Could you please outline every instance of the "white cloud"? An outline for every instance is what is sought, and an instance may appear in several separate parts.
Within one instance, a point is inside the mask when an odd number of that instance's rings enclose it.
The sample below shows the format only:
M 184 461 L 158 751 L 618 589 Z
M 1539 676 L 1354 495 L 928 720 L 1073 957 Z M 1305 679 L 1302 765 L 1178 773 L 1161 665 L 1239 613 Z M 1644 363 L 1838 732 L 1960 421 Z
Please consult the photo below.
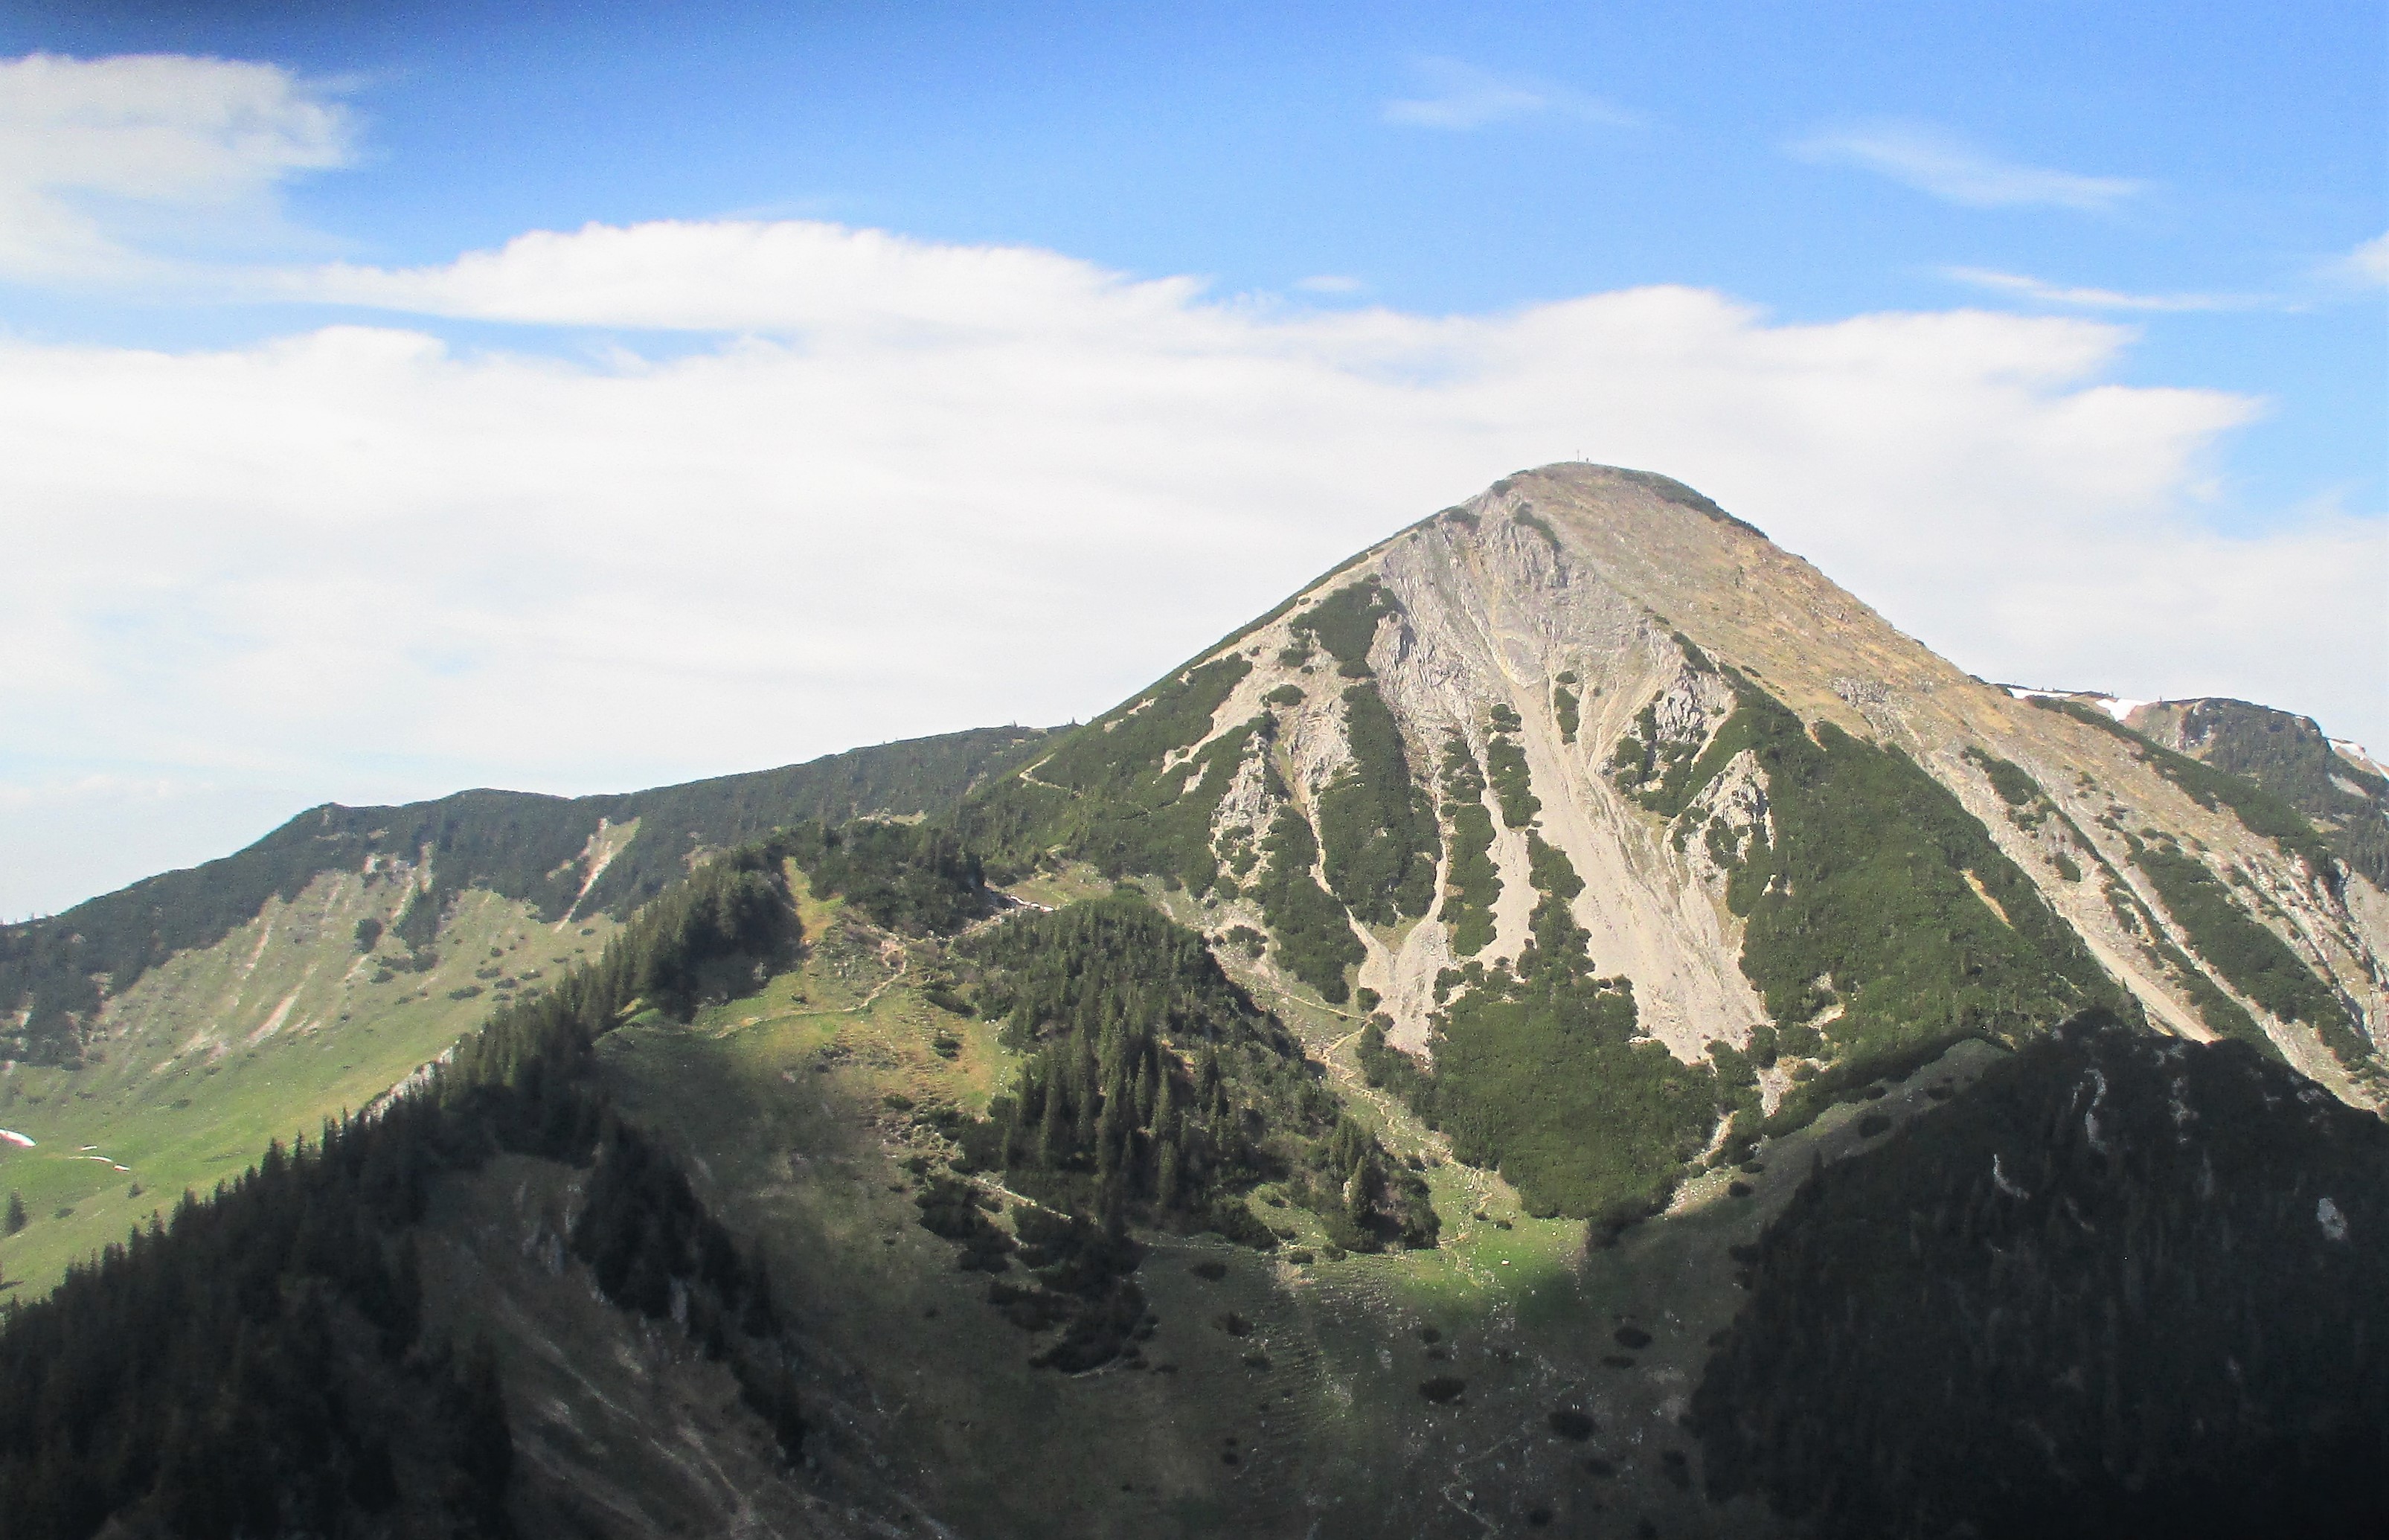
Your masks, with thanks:
M 1138 283 L 1052 252 L 1029 248 L 946 245 L 814 222 L 660 222 L 629 227 L 593 224 L 574 233 L 535 232 L 440 266 L 396 270 L 338 264 L 271 274 L 265 282 L 281 297 L 452 317 L 602 327 L 878 337 L 890 342 L 952 343 L 961 337 L 1098 332 L 1184 325 L 1202 284 L 1184 277 Z
M 0 341 L 0 493 L 10 541 L 0 573 L 0 782 L 52 779 L 75 763 L 219 785 L 266 783 L 352 800 L 496 783 L 577 792 L 768 765 L 882 739 L 1012 719 L 1048 723 L 1099 711 L 1361 546 L 1521 466 L 1581 454 L 1678 475 L 1762 527 L 1966 668 L 2146 696 L 2225 691 L 2314 712 L 2339 734 L 2389 744 L 2378 689 L 2381 523 L 2321 515 L 2255 540 L 2215 536 L 2197 515 L 2210 449 L 2257 405 L 2219 392 L 2106 384 L 2129 331 L 2088 319 L 1951 311 L 1787 325 L 1710 291 L 1640 288 L 1495 315 L 1427 317 L 1372 307 L 1322 312 L 1207 298 L 1193 281 L 1138 282 L 1045 250 L 939 246 L 821 224 L 660 224 L 535 236 L 439 268 L 321 274 L 324 291 L 500 322 L 718 329 L 741 335 L 660 361 L 458 352 L 411 328 L 336 326 L 230 351 L 176 353 Z M 0 894 L 0 912 L 75 896 Z M 20 841 L 0 816 L 0 873 Z M 43 745 L 40 773 L 6 757 Z
M 2206 312 L 2251 309 L 2269 302 L 2258 297 L 2195 294 L 2153 295 L 2126 292 L 2097 287 L 2059 285 L 2028 275 L 1969 267 L 1945 268 L 1945 277 L 1977 287 L 2011 294 L 2040 303 L 2084 309 L 2153 312 Z
M 2389 286 L 2389 233 L 2360 244 L 2331 265 L 2338 277 L 2372 286 Z
M 1431 58 L 1419 61 L 1415 68 L 1430 95 L 1387 101 L 1382 109 L 1386 121 L 1410 126 L 1465 132 L 1497 123 L 1547 115 L 1613 126 L 1634 126 L 1641 119 L 1615 105 L 1566 87 L 1523 77 L 1501 75 L 1450 58 Z
M 1354 294 L 1361 291 L 1368 286 L 1362 280 L 1353 276 L 1339 274 L 1317 274 L 1299 279 L 1294 286 L 1304 292 L 1335 295 Z
M 156 275 L 163 263 L 142 248 L 201 238 L 255 244 L 261 233 L 279 230 L 274 190 L 294 173 L 346 164 L 350 155 L 350 121 L 322 86 L 304 83 L 276 66 L 175 56 L 127 56 L 88 60 L 38 53 L 0 61 L 0 277 L 52 281 Z
M 2089 175 L 2024 165 L 1998 159 L 1937 128 L 1915 123 L 1881 122 L 1817 134 L 1790 146 L 1794 154 L 1809 160 L 1855 165 L 1949 202 L 1973 207 L 2054 206 L 2091 211 L 2105 210 L 2140 194 L 2146 185 L 2134 179 Z

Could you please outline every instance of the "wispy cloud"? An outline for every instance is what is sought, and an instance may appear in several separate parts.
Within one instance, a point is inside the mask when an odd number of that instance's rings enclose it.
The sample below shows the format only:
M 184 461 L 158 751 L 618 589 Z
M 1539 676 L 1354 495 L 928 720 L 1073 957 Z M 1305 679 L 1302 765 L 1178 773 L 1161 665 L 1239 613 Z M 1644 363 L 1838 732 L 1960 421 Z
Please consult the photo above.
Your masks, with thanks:
M 1878 122 L 1817 134 L 1790 146 L 1792 154 L 1811 161 L 1855 165 L 1949 202 L 1978 208 L 2050 206 L 2093 211 L 2106 210 L 2144 191 L 2146 184 L 2129 178 L 2092 175 L 2022 164 L 1999 158 L 1935 127 L 1915 123 Z
M 2328 266 L 2332 276 L 2368 286 L 2389 286 L 2389 233 L 2360 244 Z
M 275 189 L 295 173 L 350 163 L 351 119 L 325 84 L 302 81 L 278 66 L 174 56 L 130 56 L 89 60 L 38 53 L 0 61 L 0 276 L 38 280 L 156 276 L 166 265 L 156 253 L 193 243 L 254 247 L 290 233 L 279 219 Z
M 1353 276 L 1342 274 L 1317 274 L 1298 279 L 1293 286 L 1304 292 L 1332 295 L 1347 295 L 1360 292 L 1367 286 L 1362 280 Z
M 2156 312 L 2231 311 L 2266 308 L 2278 302 L 2262 296 L 2196 294 L 2140 294 L 2092 286 L 2064 286 L 2028 275 L 1971 267 L 1943 268 L 1944 276 L 1974 286 L 2009 294 L 2043 304 L 2080 309 Z
M 1550 116 L 1616 126 L 1633 126 L 1642 121 L 1634 114 L 1603 100 L 1569 88 L 1527 77 L 1501 75 L 1449 57 L 1420 60 L 1416 68 L 1428 95 L 1386 102 L 1382 114 L 1387 122 L 1460 132 L 1535 117 Z

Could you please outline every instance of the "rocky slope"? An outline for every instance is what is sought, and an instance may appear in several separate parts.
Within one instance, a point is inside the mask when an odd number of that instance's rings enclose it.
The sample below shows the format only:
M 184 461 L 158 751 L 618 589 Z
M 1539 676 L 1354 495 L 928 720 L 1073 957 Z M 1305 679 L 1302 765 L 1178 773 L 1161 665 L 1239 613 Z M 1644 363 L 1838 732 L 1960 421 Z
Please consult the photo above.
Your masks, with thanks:
M 2375 880 L 2338 860 L 2305 818 L 2246 783 L 2158 747 L 2092 709 L 2013 697 L 1935 656 L 1804 562 L 1683 486 L 1642 473 L 1569 464 L 1520 474 L 1375 547 L 1030 768 L 985 825 L 1121 870 L 1149 870 L 1207 891 L 1207 923 L 1269 934 L 1281 975 L 1340 1000 L 1348 988 L 1375 992 L 1398 1046 L 1429 1052 L 1456 963 L 1516 963 L 1540 896 L 1533 848 L 1556 850 L 1583 885 L 1566 903 L 1599 972 L 1631 980 L 1641 1032 L 1689 1064 L 1717 1040 L 1744 1049 L 1761 1029 L 1799 1028 L 1764 999 L 1731 879 L 1755 847 L 1780 843 L 1781 774 L 1754 751 L 1701 763 L 1743 699 L 1788 710 L 1818 743 L 1832 729 L 1913 763 L 1978 821 L 2001 860 L 1937 854 L 1982 900 L 1974 917 L 1930 911 L 1927 923 L 1964 928 L 1986 913 L 2016 929 L 1990 869 L 2011 870 L 2153 1024 L 2191 1037 L 2250 1036 L 2359 1105 L 2378 1101 L 2389 914 Z M 1431 906 L 1386 880 L 1364 891 L 1349 803 L 1383 845 L 1406 797 L 1434 828 L 1391 854 L 1434 872 Z M 1811 1067 L 1832 1068 L 1834 1013 L 1853 979 L 1827 980 L 1800 1007 L 1829 1039 Z M 1491 885 L 1463 872 L 1489 821 Z M 1490 940 L 1463 937 L 1471 903 L 1489 912 Z M 1767 1070 L 1765 1098 L 1773 1106 L 1796 1067 Z M 1769 895 L 1798 895 L 1799 875 L 1779 872 Z

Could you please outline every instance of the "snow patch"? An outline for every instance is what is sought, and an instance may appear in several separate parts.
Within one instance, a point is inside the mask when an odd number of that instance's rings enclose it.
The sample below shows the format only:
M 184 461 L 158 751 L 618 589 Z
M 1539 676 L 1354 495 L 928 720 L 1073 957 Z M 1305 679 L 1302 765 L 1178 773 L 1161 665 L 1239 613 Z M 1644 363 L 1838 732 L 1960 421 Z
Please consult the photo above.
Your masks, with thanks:
M 2153 701 L 2127 699 L 2111 695 L 2103 692 L 2038 688 L 2009 684 L 1998 686 L 2015 699 L 2043 698 L 2077 701 L 2096 706 L 2104 711 L 2119 723 L 2127 723 L 2134 711 L 2157 703 Z
M 2362 745 L 2350 740 L 2332 738 L 2327 740 L 2333 750 L 2360 768 L 2375 775 L 2389 775 L 2389 767 L 2371 754 Z
M 2347 1239 L 2348 1228 L 2344 1215 L 2329 1196 L 2323 1196 L 2319 1201 L 2317 1207 L 2317 1220 L 2326 1239 L 2335 1242 L 2343 1242 Z

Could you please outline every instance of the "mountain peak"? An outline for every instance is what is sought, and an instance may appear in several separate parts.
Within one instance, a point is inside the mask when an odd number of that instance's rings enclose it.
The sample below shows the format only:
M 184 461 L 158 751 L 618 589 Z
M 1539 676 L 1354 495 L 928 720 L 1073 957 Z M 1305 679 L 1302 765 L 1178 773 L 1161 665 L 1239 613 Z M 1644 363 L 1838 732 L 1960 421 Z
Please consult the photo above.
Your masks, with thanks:
M 1635 1037 L 1695 1067 L 1795 1028 L 1810 1075 L 1828 1080 L 1949 1034 L 2039 1032 L 2108 988 L 2170 1031 L 2251 1037 L 2360 1102 L 2376 1070 L 2358 1024 L 2379 1025 L 2378 927 L 2340 888 L 2342 851 L 2295 811 L 2070 701 L 2024 700 L 1943 660 L 1803 560 L 1692 488 L 1650 472 L 1571 463 L 1522 471 L 1364 551 L 1155 688 L 1054 746 L 984 813 L 1118 875 L 1146 871 L 1186 885 L 1207 930 L 1268 937 L 1258 982 L 1383 1014 L 1391 1044 L 1433 1058 L 1467 991 L 1547 964 L 1559 922 L 1591 970 L 1631 990 Z M 1802 909 L 1804 885 L 1858 884 L 1817 925 L 1889 928 L 1812 948 L 1770 932 L 1780 908 Z M 1988 924 L 1979 940 L 2014 971 L 2010 995 L 1970 1006 L 1986 965 L 1976 944 L 1948 941 Z M 1810 1095 L 1788 1067 L 1759 1075 L 1764 1110 Z M 1930 963 L 1895 932 L 1935 930 L 1955 951 Z M 1914 848 L 1913 872 L 1882 870 L 1872 843 Z M 2277 963 L 2321 985 L 2280 993 L 2262 982 Z M 2246 908 L 2208 905 L 2206 884 L 2265 896 Z

